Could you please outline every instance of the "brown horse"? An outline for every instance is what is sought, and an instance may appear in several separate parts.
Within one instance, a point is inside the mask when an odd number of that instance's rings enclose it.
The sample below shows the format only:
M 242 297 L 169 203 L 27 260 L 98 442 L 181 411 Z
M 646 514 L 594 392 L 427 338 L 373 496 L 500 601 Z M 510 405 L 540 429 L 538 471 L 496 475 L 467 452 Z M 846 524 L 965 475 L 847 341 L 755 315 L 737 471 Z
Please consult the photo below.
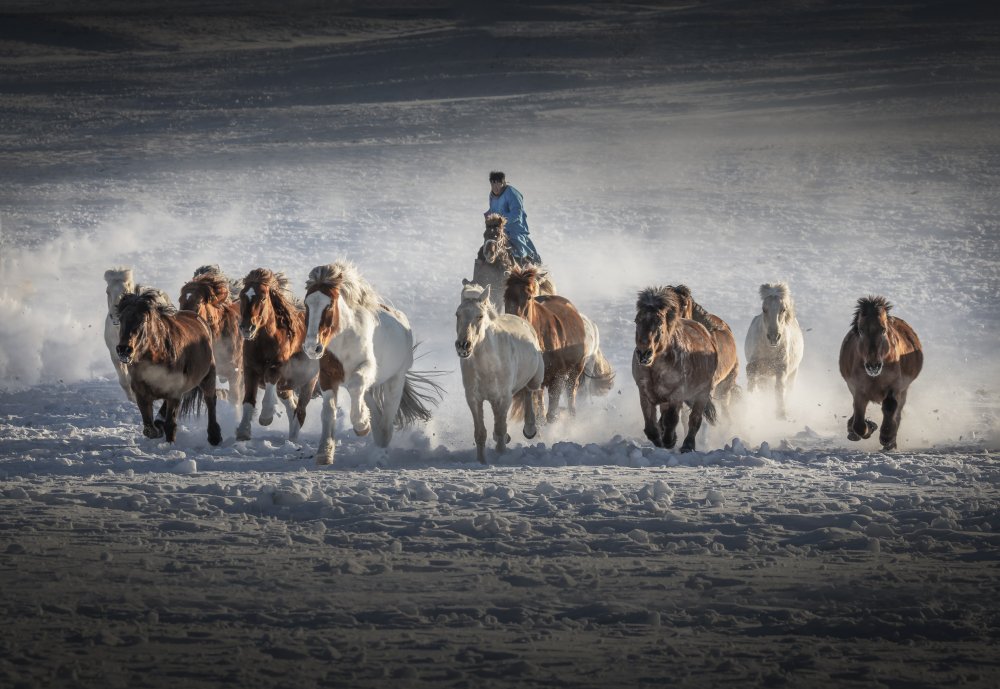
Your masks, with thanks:
M 686 403 L 690 408 L 687 434 L 681 448 L 682 452 L 695 450 L 695 437 L 701 426 L 703 417 L 711 423 L 715 423 L 716 413 L 711 397 L 715 382 L 719 356 L 715 340 L 703 324 L 683 317 L 681 303 L 672 287 L 650 287 L 639 293 L 637 303 L 635 347 L 632 364 L 633 377 L 639 390 L 646 435 L 657 447 L 672 448 L 677 440 L 676 428 L 682 405 Z
M 305 311 L 288 290 L 288 282 L 284 275 L 264 268 L 251 270 L 244 279 L 239 298 L 241 318 L 240 331 L 244 339 L 242 361 L 244 392 L 242 418 L 236 433 L 237 440 L 249 440 L 258 387 L 266 388 L 258 423 L 267 427 L 272 422 L 277 395 L 285 407 L 289 423 L 289 440 L 295 441 L 305 418 L 306 407 L 313 395 L 319 372 L 319 362 L 308 357 L 301 351 L 305 332 Z
M 879 440 L 885 450 L 894 449 L 901 416 L 910 383 L 917 378 L 922 368 L 923 356 L 920 342 L 914 330 L 902 319 L 888 315 L 892 305 L 882 296 L 869 296 L 858 300 L 850 330 L 843 340 L 839 357 L 840 371 L 853 397 L 853 413 L 848 422 L 848 439 L 852 441 L 869 438 L 878 427 L 877 423 L 865 418 L 865 411 L 870 401 L 882 405 L 883 417 Z
M 737 380 L 739 369 L 739 362 L 736 342 L 730 326 L 722 318 L 710 313 L 693 299 L 690 288 L 681 284 L 676 286 L 667 286 L 677 295 L 682 317 L 699 323 L 707 329 L 715 341 L 718 354 L 718 362 L 713 383 L 713 397 L 720 402 L 724 414 L 728 412 L 733 399 L 739 395 Z
M 143 421 L 143 434 L 150 438 L 166 437 L 168 443 L 176 440 L 178 411 L 185 415 L 197 407 L 203 398 L 208 411 L 208 442 L 217 446 L 222 440 L 220 427 L 216 419 L 216 372 L 210 332 L 204 322 L 191 312 L 177 311 L 163 292 L 152 288 L 144 288 L 137 292 L 124 294 L 116 307 L 119 320 L 119 342 L 115 350 L 121 362 L 127 365 L 130 383 Z M 159 415 L 154 421 L 152 409 L 155 399 L 164 399 Z
M 543 271 L 536 266 L 515 267 L 509 273 L 504 298 L 507 313 L 522 317 L 531 324 L 538 336 L 542 351 L 545 370 L 543 385 L 549 392 L 549 402 L 546 420 L 550 422 L 555 421 L 560 395 L 565 387 L 567 395 L 567 405 L 571 414 L 576 414 L 576 395 L 587 360 L 587 335 L 584 319 L 574 305 L 566 298 L 556 295 L 540 295 L 540 285 L 544 277 Z
M 473 282 L 484 287 L 490 286 L 490 301 L 499 314 L 504 312 L 503 297 L 505 293 L 507 274 L 518 265 L 511 252 L 510 242 L 505 230 L 506 220 L 501 214 L 491 213 L 486 216 L 483 243 L 479 249 L 473 270 Z M 556 287 L 546 272 L 539 283 L 539 294 L 556 294 Z
M 239 331 L 240 303 L 230 291 L 230 282 L 217 266 L 204 266 L 195 271 L 193 279 L 182 286 L 178 303 L 181 310 L 195 312 L 206 322 L 213 336 L 213 346 L 219 378 L 228 381 L 230 387 L 228 398 L 233 405 L 239 405 L 243 397 L 243 380 L 241 371 L 243 351 L 243 339 Z

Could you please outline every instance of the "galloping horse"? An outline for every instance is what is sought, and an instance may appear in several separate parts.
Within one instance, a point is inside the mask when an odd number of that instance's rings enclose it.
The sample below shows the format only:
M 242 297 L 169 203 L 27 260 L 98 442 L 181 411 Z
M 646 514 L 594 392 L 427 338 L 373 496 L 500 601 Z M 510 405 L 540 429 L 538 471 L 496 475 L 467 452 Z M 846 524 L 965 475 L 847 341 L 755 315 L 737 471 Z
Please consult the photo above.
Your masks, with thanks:
M 690 289 L 685 284 L 667 287 L 677 295 L 681 317 L 700 323 L 707 329 L 715 341 L 718 354 L 718 362 L 714 378 L 713 397 L 719 401 L 724 414 L 728 411 L 734 398 L 740 394 L 737 384 L 737 378 L 739 371 L 739 362 L 735 338 L 730 327 L 723 319 L 707 311 L 693 299 Z
M 576 394 L 586 362 L 586 329 L 583 317 L 570 301 L 558 295 L 539 295 L 540 285 L 544 275 L 536 265 L 521 268 L 514 266 L 508 276 L 504 299 L 507 313 L 522 317 L 530 323 L 537 334 L 542 349 L 545 368 L 545 378 L 542 385 L 549 391 L 549 402 L 546 420 L 550 423 L 556 419 L 559 400 L 562 390 L 566 388 L 568 409 L 574 416 L 576 411 Z
M 681 303 L 672 287 L 650 287 L 639 293 L 637 302 L 635 350 L 632 363 L 632 374 L 639 390 L 640 402 L 645 424 L 645 435 L 658 447 L 673 448 L 677 439 L 676 429 L 682 404 L 686 403 L 690 408 L 687 434 L 681 448 L 681 452 L 694 451 L 696 435 L 701 426 L 703 416 L 711 423 L 715 423 L 716 411 L 711 398 L 719 359 L 716 341 L 702 324 L 683 317 Z
M 778 418 L 786 418 L 785 392 L 793 386 L 803 354 L 803 335 L 795 314 L 794 304 L 787 283 L 761 284 L 759 291 L 762 302 L 762 313 L 755 316 L 750 325 L 745 340 L 746 369 L 748 381 L 748 390 L 752 393 L 762 379 L 774 377 L 776 409 Z
M 307 327 L 301 348 L 310 359 L 318 359 L 326 353 L 334 355 L 343 367 L 343 377 L 351 399 L 351 423 L 358 436 L 367 435 L 373 428 L 375 446 L 386 448 L 392 439 L 394 425 L 405 426 L 419 420 L 429 420 L 431 413 L 428 406 L 439 387 L 425 376 L 412 370 L 414 342 L 408 320 L 402 312 L 386 305 L 350 262 L 342 261 L 315 267 L 307 278 L 305 302 Z M 317 455 L 317 464 L 333 463 L 335 446 L 332 429 L 335 418 L 337 388 L 323 387 L 323 430 Z
M 879 440 L 885 451 L 896 448 L 896 438 L 909 385 L 916 379 L 922 369 L 923 357 L 921 344 L 914 330 L 902 319 L 887 315 L 893 306 L 882 296 L 869 296 L 858 300 L 849 331 L 842 343 L 839 359 L 840 371 L 853 397 L 853 413 L 848 422 L 848 439 L 852 441 L 869 438 L 879 426 L 864 416 L 870 401 L 882 405 L 883 417 Z
M 306 407 L 312 396 L 319 373 L 319 364 L 301 352 L 305 329 L 305 313 L 288 290 L 288 282 L 284 275 L 261 267 L 249 272 L 244 279 L 239 298 L 241 316 L 240 331 L 244 339 L 242 364 L 244 389 L 242 418 L 236 433 L 237 440 L 249 440 L 258 387 L 265 387 L 265 393 L 258 422 L 267 427 L 272 422 L 277 394 L 285 407 L 289 424 L 289 440 L 296 440 L 305 418 Z
M 136 293 L 125 293 L 117 305 L 120 333 L 116 351 L 121 362 L 127 365 L 131 385 L 143 422 L 143 434 L 151 439 L 165 436 L 168 443 L 176 440 L 178 410 L 185 415 L 203 399 L 208 411 L 208 442 L 214 446 L 222 441 L 221 431 L 216 419 L 216 374 L 210 332 L 204 322 L 191 312 L 176 311 L 163 291 L 147 287 Z M 165 399 L 159 415 L 154 421 L 152 410 L 155 399 Z
M 484 241 L 480 248 L 474 265 L 472 282 L 485 287 L 490 287 L 490 301 L 499 314 L 504 312 L 503 296 L 505 292 L 507 275 L 517 264 L 511 253 L 510 242 L 505 230 L 506 220 L 501 214 L 494 213 L 486 215 L 485 222 Z M 539 285 L 540 294 L 556 294 L 556 286 L 546 274 Z
M 127 365 L 120 360 L 116 350 L 120 338 L 117 306 L 123 295 L 137 292 L 137 287 L 133 278 L 133 272 L 130 267 L 118 266 L 105 271 L 104 278 L 106 282 L 107 312 L 104 328 L 104 339 L 121 387 L 130 401 L 135 402 L 135 396 L 130 383 Z
M 234 299 L 230 289 L 230 281 L 216 265 L 199 267 L 194 273 L 193 278 L 182 287 L 178 303 L 180 310 L 196 312 L 207 324 L 213 336 L 213 346 L 219 378 L 229 382 L 230 388 L 228 398 L 235 407 L 243 400 L 243 379 L 241 371 L 243 352 L 243 339 L 239 331 L 240 313 L 240 301 Z
M 484 420 L 483 403 L 488 400 L 493 411 L 494 435 L 497 453 L 503 453 L 510 439 L 507 429 L 507 417 L 516 398 L 524 416 L 523 434 L 527 438 L 533 438 L 537 432 L 532 392 L 540 389 L 544 379 L 545 367 L 537 335 L 532 327 L 522 318 L 507 314 L 497 314 L 489 299 L 491 287 L 484 288 L 464 279 L 461 302 L 456 312 L 456 350 L 459 357 L 466 399 L 472 413 L 477 457 L 480 463 L 486 464 L 485 447 L 487 432 Z

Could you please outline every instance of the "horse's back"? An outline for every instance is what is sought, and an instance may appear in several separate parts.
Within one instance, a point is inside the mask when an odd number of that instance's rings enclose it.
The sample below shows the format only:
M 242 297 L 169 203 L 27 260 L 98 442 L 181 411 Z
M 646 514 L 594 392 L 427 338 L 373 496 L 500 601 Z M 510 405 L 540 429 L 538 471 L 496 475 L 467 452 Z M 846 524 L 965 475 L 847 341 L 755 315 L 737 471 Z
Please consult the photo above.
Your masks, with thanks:
M 573 346 L 584 347 L 586 340 L 586 327 L 582 315 L 575 306 L 567 298 L 557 295 L 541 295 L 534 298 L 536 306 L 543 307 L 535 310 L 539 315 L 541 322 L 533 325 L 542 326 L 543 338 L 556 338 L 558 347 Z

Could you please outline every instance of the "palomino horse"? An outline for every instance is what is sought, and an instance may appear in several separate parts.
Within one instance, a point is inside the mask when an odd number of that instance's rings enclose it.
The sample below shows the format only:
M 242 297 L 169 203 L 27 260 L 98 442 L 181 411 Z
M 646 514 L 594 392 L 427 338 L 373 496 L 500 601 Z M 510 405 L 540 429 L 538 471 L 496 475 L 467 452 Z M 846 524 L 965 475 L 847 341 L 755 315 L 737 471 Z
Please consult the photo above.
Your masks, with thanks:
M 727 413 L 733 401 L 739 394 L 737 379 L 739 371 L 739 362 L 735 338 L 729 325 L 722 319 L 706 310 L 693 299 L 690 289 L 685 284 L 667 287 L 677 295 L 682 317 L 699 323 L 707 329 L 715 341 L 718 354 L 718 362 L 714 378 L 713 397 L 720 402 L 723 413 Z
M 650 287 L 639 293 L 637 303 L 635 350 L 632 363 L 632 374 L 638 388 L 646 435 L 657 447 L 672 448 L 677 440 L 676 428 L 682 405 L 686 403 L 690 408 L 687 433 L 680 451 L 685 452 L 695 450 L 695 438 L 704 418 L 714 424 L 716 413 L 711 397 L 719 359 L 715 340 L 703 325 L 682 316 L 682 307 L 672 287 Z
M 539 295 L 543 272 L 536 266 L 521 267 L 514 267 L 509 274 L 504 299 L 507 313 L 522 317 L 531 324 L 538 336 L 542 349 L 545 366 L 545 377 L 543 385 L 549 391 L 549 402 L 546 420 L 550 423 L 556 419 L 560 395 L 565 387 L 567 395 L 567 406 L 571 414 L 576 415 L 576 396 L 586 361 L 586 329 L 583 317 L 570 301 L 558 295 Z
M 853 413 L 848 422 L 848 440 L 855 441 L 868 438 L 879 426 L 864 416 L 870 401 L 882 405 L 883 419 L 879 438 L 884 450 L 894 449 L 902 412 L 910 383 L 917 378 L 922 368 L 923 358 L 921 345 L 916 333 L 903 319 L 887 315 L 893 306 L 882 296 L 869 296 L 858 300 L 851 327 L 842 344 L 839 359 L 840 371 L 853 397 Z
M 290 440 L 295 441 L 305 418 L 306 406 L 312 397 L 319 372 L 319 364 L 301 352 L 305 329 L 305 312 L 289 292 L 287 279 L 281 274 L 259 267 L 246 275 L 239 298 L 241 316 L 240 331 L 244 339 L 242 364 L 244 393 L 242 418 L 236 433 L 237 440 L 249 440 L 258 387 L 265 387 L 265 393 L 258 422 L 266 427 L 272 423 L 277 396 L 281 399 L 288 417 Z
M 194 272 L 193 279 L 182 286 L 178 304 L 180 309 L 197 313 L 208 325 L 213 337 L 213 346 L 219 378 L 229 382 L 228 400 L 236 407 L 243 399 L 243 380 L 241 371 L 243 352 L 243 339 L 239 331 L 240 313 L 240 303 L 230 291 L 230 281 L 216 265 L 201 267 Z
M 131 268 L 120 266 L 105 270 L 104 277 L 106 282 L 107 312 L 104 329 L 104 339 L 121 387 L 130 401 L 135 402 L 135 396 L 130 383 L 127 365 L 120 360 L 116 350 L 120 338 L 117 306 L 123 295 L 137 292 L 137 288 L 133 278 L 133 272 Z
M 762 379 L 773 377 L 775 385 L 776 412 L 779 418 L 787 418 L 785 399 L 786 393 L 794 384 L 803 353 L 803 335 L 795 314 L 794 304 L 787 283 L 761 284 L 759 291 L 762 302 L 762 313 L 755 316 L 750 325 L 745 340 L 746 369 L 748 381 L 748 390 L 752 393 Z
M 210 331 L 195 313 L 176 310 L 162 291 L 146 287 L 137 293 L 125 293 L 117 305 L 120 333 L 116 351 L 121 362 L 127 365 L 131 385 L 143 422 L 144 436 L 151 438 L 165 436 L 168 443 L 176 440 L 178 410 L 184 415 L 197 407 L 203 398 L 208 411 L 208 442 L 217 446 L 222 440 L 220 427 L 216 419 L 216 374 Z M 159 415 L 154 421 L 152 409 L 155 399 L 165 399 Z
M 490 300 L 499 314 L 504 312 L 503 296 L 505 292 L 507 275 L 517 264 L 511 253 L 510 243 L 505 230 L 506 220 L 501 214 L 492 213 L 486 216 L 485 221 L 484 241 L 480 248 L 474 265 L 472 282 L 490 288 Z M 546 273 L 539 286 L 540 294 L 556 294 L 556 287 Z
M 456 312 L 457 324 L 456 350 L 459 357 L 466 398 L 473 416 L 476 449 L 478 462 L 486 464 L 485 447 L 487 432 L 484 420 L 483 402 L 488 401 L 492 409 L 494 422 L 494 437 L 497 453 L 503 453 L 510 439 L 507 430 L 507 418 L 516 397 L 524 416 L 523 434 L 527 438 L 533 438 L 537 432 L 532 392 L 540 389 L 544 379 L 545 367 L 537 333 L 523 318 L 507 314 L 498 315 L 489 299 L 491 287 L 484 288 L 464 279 L 461 302 Z
M 354 431 L 361 437 L 373 430 L 375 446 L 383 449 L 390 443 L 395 425 L 402 427 L 419 420 L 428 420 L 431 415 L 428 405 L 440 388 L 423 374 L 412 371 L 414 341 L 408 320 L 402 312 L 387 306 L 351 263 L 341 261 L 315 267 L 307 278 L 305 302 L 307 327 L 301 350 L 309 357 L 317 360 L 326 353 L 335 356 L 343 366 L 343 375 L 351 400 L 350 418 Z M 332 464 L 335 451 L 333 425 L 335 420 L 337 388 L 323 387 L 323 430 L 317 455 L 317 464 Z

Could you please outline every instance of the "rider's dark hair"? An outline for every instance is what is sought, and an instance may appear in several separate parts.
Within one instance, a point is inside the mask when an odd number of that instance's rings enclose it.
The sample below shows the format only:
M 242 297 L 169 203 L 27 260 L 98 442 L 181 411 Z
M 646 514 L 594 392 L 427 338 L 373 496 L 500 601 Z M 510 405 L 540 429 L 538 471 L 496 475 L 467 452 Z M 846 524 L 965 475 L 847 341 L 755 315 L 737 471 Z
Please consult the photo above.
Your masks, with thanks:
M 489 176 L 490 183 L 496 182 L 505 183 L 505 173 L 501 171 L 492 171 Z

